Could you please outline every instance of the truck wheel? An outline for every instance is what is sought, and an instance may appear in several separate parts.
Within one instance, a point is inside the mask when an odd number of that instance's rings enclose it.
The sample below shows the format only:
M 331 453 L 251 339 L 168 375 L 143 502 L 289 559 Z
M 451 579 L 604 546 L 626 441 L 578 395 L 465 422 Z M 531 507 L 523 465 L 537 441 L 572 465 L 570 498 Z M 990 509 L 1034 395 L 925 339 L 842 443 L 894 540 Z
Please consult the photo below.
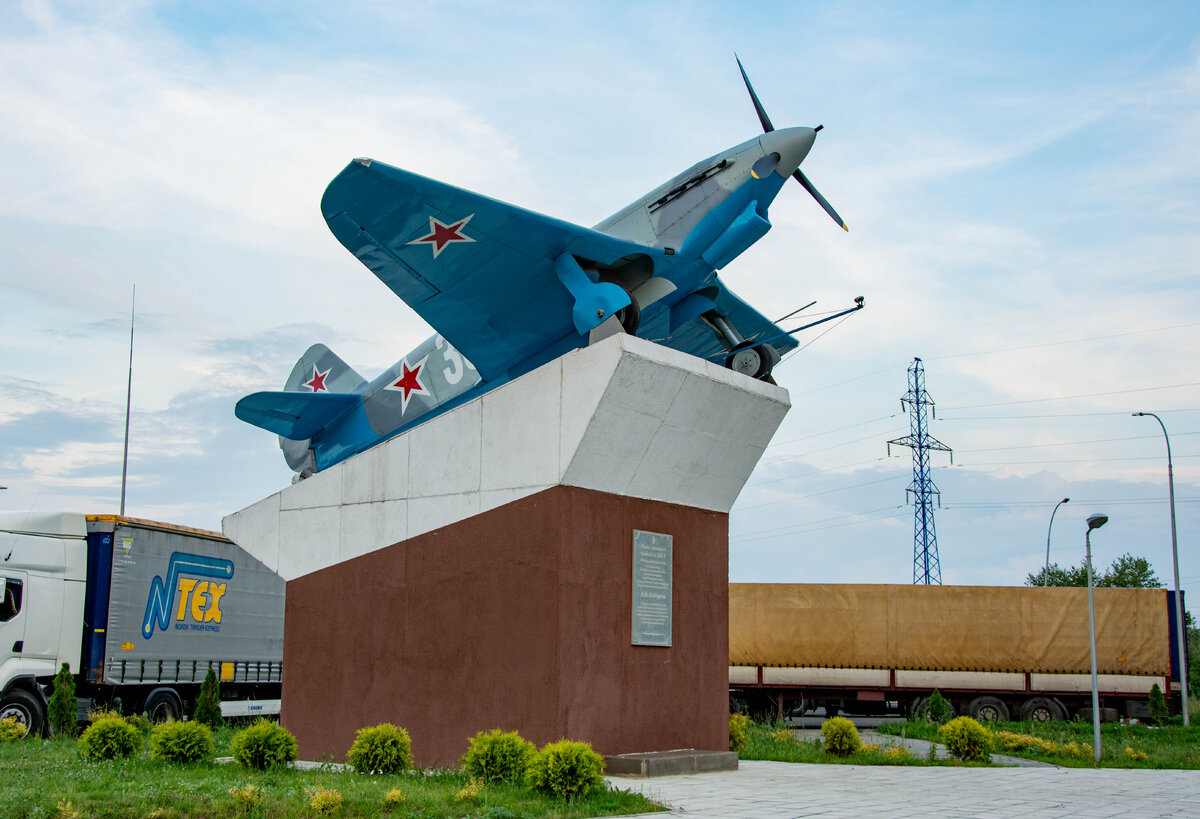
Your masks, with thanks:
M 979 721 L 1006 722 L 1010 720 L 1010 713 L 1006 704 L 998 698 L 990 696 L 981 696 L 972 700 L 968 706 L 968 715 Z
M 814 703 L 806 697 L 802 697 L 795 700 L 790 701 L 790 706 L 788 712 L 788 716 L 795 718 L 802 717 L 814 709 Z
M 39 736 L 43 730 L 44 718 L 41 704 L 33 694 L 21 689 L 14 689 L 7 693 L 0 704 L 0 719 L 7 718 L 14 718 L 26 727 L 25 736 Z
M 1024 702 L 1021 707 L 1020 712 L 1021 719 L 1026 721 L 1041 722 L 1057 721 L 1065 719 L 1066 715 L 1054 700 L 1044 697 L 1034 697 Z
M 179 719 L 182 711 L 182 705 L 177 694 L 172 689 L 156 689 L 150 693 L 145 702 L 143 709 L 152 723 L 160 723 Z
M 923 719 L 927 716 L 928 701 L 928 697 L 919 697 L 911 701 L 907 709 L 907 717 L 911 720 L 918 720 Z

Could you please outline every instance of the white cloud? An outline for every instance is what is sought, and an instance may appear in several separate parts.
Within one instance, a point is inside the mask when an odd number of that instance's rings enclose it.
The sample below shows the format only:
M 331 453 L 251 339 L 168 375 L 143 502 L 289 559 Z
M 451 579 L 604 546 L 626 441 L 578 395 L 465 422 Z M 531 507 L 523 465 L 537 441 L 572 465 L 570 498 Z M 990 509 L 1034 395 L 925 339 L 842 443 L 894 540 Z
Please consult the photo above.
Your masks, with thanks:
M 1189 325 L 1197 294 L 1200 65 L 1194 42 L 1177 35 L 1196 21 L 1190 7 L 1097 12 L 1064 44 L 1056 14 L 1022 4 L 987 18 L 977 7 L 927 12 L 876 5 L 833 11 L 767 4 L 768 29 L 730 30 L 728 9 L 708 3 L 636 8 L 645 25 L 627 25 L 634 7 L 398 6 L 95 4 L 24 2 L 0 35 L 0 322 L 0 432 L 5 503 L 113 508 L 119 472 L 130 284 L 138 282 L 139 331 L 135 357 L 132 509 L 204 527 L 288 480 L 273 437 L 233 420 L 232 404 L 244 392 L 277 386 L 308 343 L 323 340 L 363 372 L 382 370 L 430 331 L 334 240 L 317 211 L 322 189 L 352 156 L 364 155 L 588 225 L 707 154 L 745 139 L 757 128 L 729 51 L 738 48 L 776 124 L 828 123 L 804 168 L 852 226 L 841 232 L 791 183 L 771 208 L 775 230 L 721 275 L 740 295 L 778 315 L 816 298 L 830 311 L 863 294 L 868 306 L 778 369 L 796 404 L 778 436 L 780 443 L 879 418 L 859 429 L 773 446 L 752 483 L 824 470 L 810 477 L 749 486 L 732 520 L 734 578 L 906 581 L 911 569 L 911 517 L 904 503 L 907 457 L 886 458 L 885 440 L 905 433 L 908 417 L 896 414 L 912 356 L 922 355 L 938 408 L 982 405 L 972 416 L 1057 415 L 1042 419 L 938 421 L 934 434 L 984 466 L 937 468 L 947 510 L 939 520 L 946 579 L 1018 583 L 1042 533 L 1041 504 L 1070 495 L 1118 502 L 1162 491 L 1161 445 L 1153 439 L 1083 443 L 1156 432 L 1129 409 L 1162 409 L 1174 434 L 1181 497 L 1200 481 L 1194 436 L 1200 389 L 1151 389 L 1190 381 L 1200 329 Z M 1164 509 L 1116 506 L 1103 540 L 1146 548 L 1165 577 L 1161 539 L 1142 540 Z M 1181 533 L 1196 531 L 1195 511 L 1181 505 Z M 1128 388 L 1143 392 L 1041 401 Z M 750 541 L 747 532 L 776 528 L 777 537 Z

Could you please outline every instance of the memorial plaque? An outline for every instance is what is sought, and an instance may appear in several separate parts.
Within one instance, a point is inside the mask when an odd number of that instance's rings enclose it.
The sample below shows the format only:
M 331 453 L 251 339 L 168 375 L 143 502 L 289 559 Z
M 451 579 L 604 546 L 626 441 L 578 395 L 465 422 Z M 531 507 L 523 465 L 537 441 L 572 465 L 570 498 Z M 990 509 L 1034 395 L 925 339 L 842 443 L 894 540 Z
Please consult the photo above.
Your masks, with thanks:
M 672 535 L 633 530 L 632 600 L 632 644 L 648 646 L 671 646 L 672 630 L 672 560 L 673 540 Z

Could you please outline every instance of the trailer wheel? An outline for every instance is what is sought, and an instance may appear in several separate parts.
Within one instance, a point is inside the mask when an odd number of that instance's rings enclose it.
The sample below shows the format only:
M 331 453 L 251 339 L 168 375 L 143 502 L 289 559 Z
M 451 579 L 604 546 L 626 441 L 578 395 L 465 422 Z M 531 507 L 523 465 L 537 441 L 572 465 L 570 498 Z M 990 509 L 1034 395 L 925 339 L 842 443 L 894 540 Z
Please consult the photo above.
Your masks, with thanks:
M 1021 707 L 1020 712 L 1021 719 L 1026 721 L 1041 722 L 1059 721 L 1066 719 L 1066 713 L 1054 700 L 1044 697 L 1034 697 L 1024 702 Z
M 790 706 L 788 710 L 788 716 L 795 718 L 802 717 L 815 709 L 815 703 L 806 697 L 801 697 L 797 699 L 790 701 Z
M 9 691 L 0 703 L 0 719 L 9 718 L 14 718 L 26 728 L 23 737 L 30 735 L 37 736 L 41 734 L 44 722 L 44 717 L 41 704 L 34 695 L 22 689 L 17 688 Z
M 972 700 L 968 706 L 968 714 L 973 718 L 980 721 L 1001 722 L 1007 722 L 1010 718 L 1010 710 L 1002 700 L 992 696 L 981 696 Z
M 182 712 L 182 703 L 174 690 L 167 688 L 160 688 L 152 691 L 147 697 L 143 709 L 152 723 L 159 723 L 178 720 Z

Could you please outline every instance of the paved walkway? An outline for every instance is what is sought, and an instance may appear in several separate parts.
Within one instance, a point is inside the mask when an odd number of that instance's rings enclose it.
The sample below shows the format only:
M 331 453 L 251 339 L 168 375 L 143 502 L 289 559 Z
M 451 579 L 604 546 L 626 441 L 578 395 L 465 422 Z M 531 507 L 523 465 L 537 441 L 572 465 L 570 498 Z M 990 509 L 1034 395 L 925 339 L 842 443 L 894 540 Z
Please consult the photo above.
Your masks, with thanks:
M 1087 817 L 1200 817 L 1200 771 L 1043 768 L 968 768 L 825 765 L 742 761 L 738 771 L 645 779 L 609 777 L 616 788 L 638 791 L 671 808 L 671 814 L 646 814 L 659 817 L 674 815 L 702 819 L 811 817 L 871 817 L 875 819 L 899 819 L 903 817 Z

